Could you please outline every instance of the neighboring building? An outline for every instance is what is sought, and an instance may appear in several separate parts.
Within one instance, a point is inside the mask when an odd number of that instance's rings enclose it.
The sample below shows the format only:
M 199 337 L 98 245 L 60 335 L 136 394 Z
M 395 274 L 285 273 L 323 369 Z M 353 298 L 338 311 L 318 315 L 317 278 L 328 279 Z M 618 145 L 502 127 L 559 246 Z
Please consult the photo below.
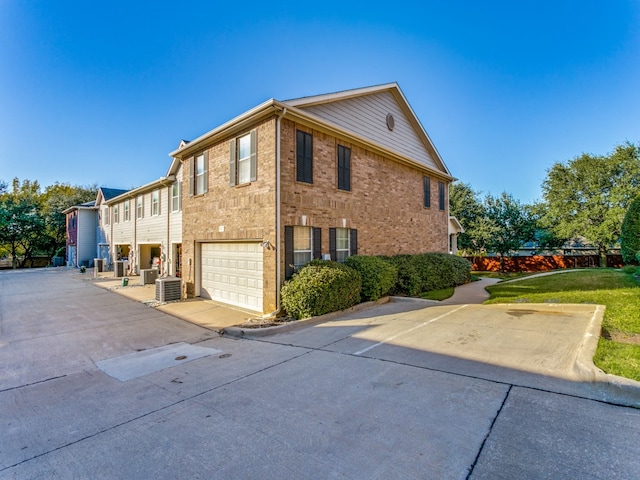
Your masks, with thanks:
M 105 203 L 108 201 L 127 192 L 127 190 L 99 187 L 94 207 L 97 213 L 96 243 L 95 258 L 103 259 L 105 263 L 105 268 L 109 268 L 112 264 L 113 258 L 111 251 L 111 230 L 112 220 L 108 205 Z
M 182 235 L 184 274 L 188 294 L 212 299 L 261 313 L 271 313 L 279 308 L 280 287 L 296 268 L 314 258 L 329 258 L 340 261 L 352 254 L 379 255 L 449 251 L 449 231 L 448 187 L 453 178 L 397 84 L 382 85 L 286 101 L 269 100 L 179 148 L 170 154 L 184 169 L 183 190 Z
M 179 162 L 174 162 L 167 176 L 145 185 L 123 193 L 104 202 L 104 209 L 110 219 L 108 234 L 111 247 L 111 259 L 128 261 L 129 273 L 139 273 L 142 269 L 156 268 L 164 275 L 181 276 L 182 215 L 181 211 L 182 193 L 182 170 Z
M 94 207 L 96 201 L 93 201 L 70 207 L 62 212 L 66 215 L 66 265 L 75 267 L 92 265 L 96 254 L 96 234 L 97 218 L 96 211 Z
M 83 266 L 92 267 L 95 258 L 106 259 L 108 264 L 112 261 L 109 252 L 109 222 L 104 217 L 105 212 L 103 203 L 108 200 L 127 191 L 125 190 L 100 187 L 97 193 L 96 200 L 67 208 L 63 212 L 66 216 L 66 227 L 67 231 L 66 240 L 66 262 L 68 266 L 78 267 Z

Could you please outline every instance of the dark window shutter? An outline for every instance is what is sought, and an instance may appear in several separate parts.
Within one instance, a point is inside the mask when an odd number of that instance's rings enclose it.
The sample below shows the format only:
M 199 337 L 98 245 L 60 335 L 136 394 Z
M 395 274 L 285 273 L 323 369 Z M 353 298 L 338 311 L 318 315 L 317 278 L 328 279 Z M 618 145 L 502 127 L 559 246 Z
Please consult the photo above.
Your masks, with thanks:
M 424 201 L 423 205 L 425 206 L 423 207 L 430 207 L 430 177 L 426 176 L 423 179 Z
M 313 183 L 313 153 L 312 140 L 313 138 L 311 134 L 298 130 L 296 133 L 296 180 L 307 183 Z
M 208 150 L 204 152 L 204 186 L 202 194 L 203 193 L 207 193 L 208 191 L 208 185 L 209 177 L 208 173 L 209 159 Z
M 350 255 L 357 255 L 358 251 L 357 238 L 357 229 L 350 229 Z
M 441 181 L 439 183 L 439 209 L 441 210 L 445 210 L 445 183 Z
M 293 226 L 284 226 L 284 241 L 285 245 L 284 249 L 285 271 L 285 279 L 290 279 L 293 273 L 294 253 L 294 240 L 293 238 L 294 230 Z
M 321 232 L 321 228 L 315 226 L 312 230 L 313 256 L 312 254 L 313 259 L 322 259 L 322 251 Z
M 251 137 L 250 138 L 251 147 L 250 168 L 250 181 L 253 182 L 257 180 L 257 131 L 253 129 L 250 133 Z
M 191 157 L 189 161 L 189 196 L 193 196 L 194 192 L 195 172 L 195 157 Z M 137 202 L 136 204 L 136 211 L 137 209 Z M 137 216 L 137 211 L 136 214 Z
M 230 143 L 230 150 L 229 159 L 230 171 L 229 169 L 230 175 L 230 186 L 236 186 L 236 140 L 231 138 Z
M 329 228 L 329 249 L 331 257 L 331 260 L 337 260 L 336 234 L 336 228 Z
M 342 146 L 338 144 L 338 188 L 346 191 L 350 191 L 350 156 L 351 150 L 347 147 Z

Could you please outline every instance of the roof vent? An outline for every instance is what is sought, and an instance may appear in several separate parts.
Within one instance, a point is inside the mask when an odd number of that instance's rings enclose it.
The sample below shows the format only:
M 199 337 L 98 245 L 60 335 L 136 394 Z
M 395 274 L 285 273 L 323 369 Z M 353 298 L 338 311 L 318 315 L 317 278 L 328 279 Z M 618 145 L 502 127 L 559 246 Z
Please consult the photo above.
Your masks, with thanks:
M 395 121 L 393 115 L 390 113 L 388 113 L 386 117 L 386 124 L 389 130 L 392 131 L 393 131 L 395 123 Z

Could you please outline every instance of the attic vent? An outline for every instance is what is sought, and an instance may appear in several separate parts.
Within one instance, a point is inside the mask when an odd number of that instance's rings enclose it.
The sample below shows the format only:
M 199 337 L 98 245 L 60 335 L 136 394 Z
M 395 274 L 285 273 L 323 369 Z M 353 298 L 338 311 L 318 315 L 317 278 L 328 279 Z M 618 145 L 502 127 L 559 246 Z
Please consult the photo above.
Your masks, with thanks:
M 386 117 L 386 122 L 387 126 L 390 131 L 393 131 L 395 123 L 395 121 L 393 116 L 390 112 Z

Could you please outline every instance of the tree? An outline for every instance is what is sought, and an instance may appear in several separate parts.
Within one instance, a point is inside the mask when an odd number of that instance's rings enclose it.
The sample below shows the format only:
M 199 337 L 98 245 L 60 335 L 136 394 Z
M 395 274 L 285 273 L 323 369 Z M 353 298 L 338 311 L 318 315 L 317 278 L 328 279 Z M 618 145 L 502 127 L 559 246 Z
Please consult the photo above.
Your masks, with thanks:
M 638 147 L 630 143 L 616 146 L 612 154 L 605 156 L 598 156 L 583 154 L 565 164 L 557 163 L 551 167 L 543 184 L 544 199 L 547 205 L 544 222 L 551 227 L 554 234 L 561 238 L 574 238 L 583 237 L 598 248 L 601 266 L 606 266 L 606 251 L 619 240 L 624 216 L 631 202 L 640 192 L 640 152 Z
M 42 197 L 43 214 L 45 219 L 46 227 L 46 236 L 45 240 L 41 246 L 43 251 L 52 257 L 59 249 L 64 247 L 66 243 L 66 215 L 61 212 L 72 206 L 81 204 L 95 199 L 97 192 L 97 185 L 85 187 L 57 183 L 47 187 Z
M 484 208 L 481 202 L 478 198 L 479 192 L 474 191 L 470 184 L 464 183 L 456 182 L 451 185 L 449 192 L 449 202 L 450 214 L 456 217 L 466 231 L 459 235 L 457 244 L 460 251 L 470 253 L 478 253 L 482 251 L 486 244 L 487 238 L 484 219 Z
M 37 254 L 45 254 L 50 257 L 54 256 L 57 250 L 64 247 L 66 242 L 66 216 L 61 212 L 71 206 L 86 202 L 96 198 L 97 187 L 80 187 L 57 183 L 46 188 L 44 193 L 41 192 L 39 182 L 27 180 L 21 182 L 15 177 L 10 191 L 4 182 L 0 181 L 0 249 L 12 255 L 14 268 L 23 267 Z M 18 265 L 19 256 L 23 258 Z
M 486 248 L 499 254 L 501 259 L 501 270 L 504 270 L 504 256 L 513 251 L 517 250 L 525 243 L 534 239 L 536 228 L 536 219 L 531 213 L 530 208 L 521 204 L 510 194 L 504 192 L 498 197 L 486 196 L 484 201 L 486 221 L 491 234 L 487 242 Z
M 32 182 L 28 180 L 21 182 L 16 177 L 13 181 L 11 191 L 6 191 L 0 195 L 0 242 L 11 255 L 13 268 L 18 268 L 18 256 L 24 256 L 20 266 L 24 266 L 32 257 L 43 238 L 45 226 L 40 199 L 40 188 L 37 181 Z
M 640 255 L 640 195 L 632 201 L 626 213 L 622 224 L 620 241 L 623 260 L 626 264 L 638 264 Z

